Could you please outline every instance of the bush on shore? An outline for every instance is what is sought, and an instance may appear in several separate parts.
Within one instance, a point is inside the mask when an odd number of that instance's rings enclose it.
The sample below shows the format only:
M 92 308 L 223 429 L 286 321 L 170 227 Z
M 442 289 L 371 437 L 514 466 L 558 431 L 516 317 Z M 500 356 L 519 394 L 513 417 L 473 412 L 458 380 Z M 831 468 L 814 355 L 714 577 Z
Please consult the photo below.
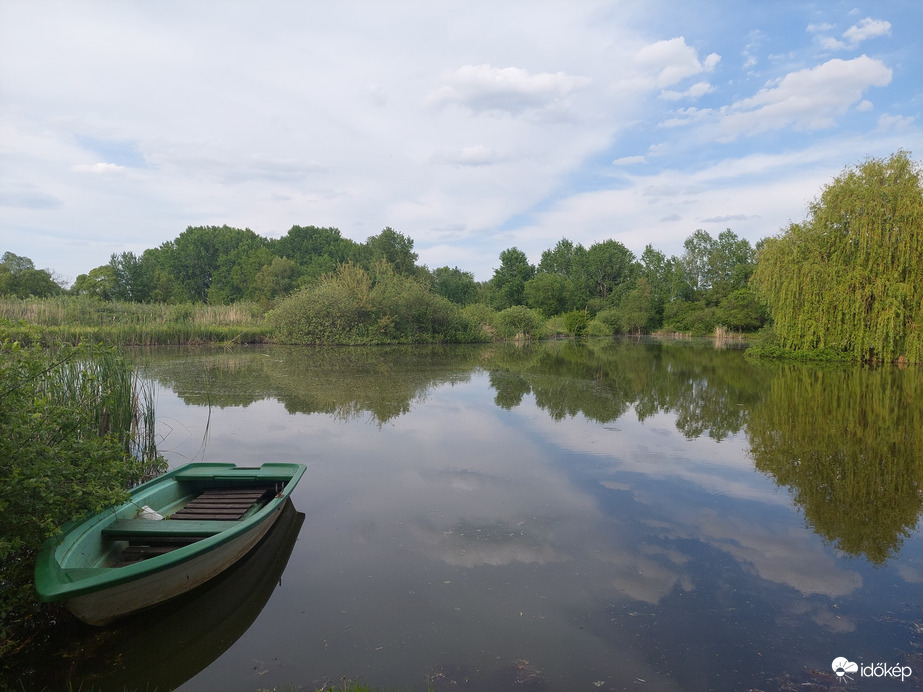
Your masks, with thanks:
M 431 292 L 425 285 L 413 278 L 397 273 L 388 263 L 380 262 L 370 271 L 353 264 L 342 264 L 335 273 L 325 275 L 316 285 L 303 289 L 284 300 L 267 316 L 276 340 L 282 343 L 301 344 L 463 343 L 481 340 L 476 325 L 458 305 Z
M 118 352 L 68 348 L 51 352 L 6 341 L 0 344 L 0 659 L 15 650 L 39 624 L 43 608 L 35 600 L 33 585 L 34 557 L 44 541 L 64 522 L 127 499 L 126 489 L 165 470 L 165 462 L 157 455 L 154 441 L 152 396 L 141 388 L 130 362 Z

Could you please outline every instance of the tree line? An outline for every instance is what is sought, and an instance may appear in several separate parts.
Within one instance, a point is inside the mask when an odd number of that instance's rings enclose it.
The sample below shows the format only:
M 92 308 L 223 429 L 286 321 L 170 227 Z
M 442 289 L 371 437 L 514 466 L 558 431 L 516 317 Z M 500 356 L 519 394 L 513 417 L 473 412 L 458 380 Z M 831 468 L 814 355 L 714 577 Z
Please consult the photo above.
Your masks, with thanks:
M 638 257 L 617 240 L 604 240 L 585 247 L 566 238 L 543 252 L 536 266 L 515 246 L 502 251 L 491 280 L 480 282 L 459 267 L 418 265 L 413 240 L 389 227 L 360 243 L 344 237 L 336 227 L 294 226 L 282 237 L 273 239 L 230 226 L 190 227 L 173 240 L 141 253 L 113 254 L 108 263 L 79 276 L 69 293 L 112 301 L 227 304 L 250 300 L 272 307 L 301 291 L 315 291 L 332 282 L 340 293 L 350 286 L 346 277 L 384 277 L 392 288 L 377 293 L 394 295 L 394 285 L 417 297 L 398 303 L 421 307 L 420 290 L 460 306 L 481 305 L 494 311 L 508 311 L 512 321 L 563 318 L 569 332 L 578 333 L 592 326 L 591 333 L 648 333 L 660 331 L 707 334 L 718 328 L 752 332 L 772 323 L 772 342 L 781 351 L 829 351 L 860 359 L 923 359 L 923 297 L 923 194 L 919 166 L 902 150 L 887 159 L 872 159 L 842 172 L 811 206 L 809 218 L 753 245 L 729 229 L 715 236 L 697 229 L 684 241 L 682 254 L 669 257 L 649 244 Z M 0 263 L 0 294 L 47 295 L 62 291 L 48 271 L 36 270 L 29 259 L 6 253 Z M 377 320 L 390 319 L 390 301 L 372 316 Z M 316 294 L 302 305 L 324 304 Z
M 0 263 L 0 294 L 46 296 L 67 293 L 106 300 L 145 303 L 194 303 L 225 304 L 251 300 L 268 304 L 335 274 L 338 268 L 348 264 L 371 272 L 384 260 L 395 273 L 460 306 L 482 303 L 497 311 L 525 305 L 547 319 L 577 310 L 601 320 L 614 332 L 648 332 L 666 328 L 678 331 L 711 332 L 718 323 L 731 329 L 754 330 L 764 323 L 767 315 L 747 283 L 755 267 L 755 248 L 728 229 L 716 238 L 699 229 L 686 240 L 682 256 L 670 257 L 649 245 L 639 258 L 618 241 L 606 240 L 587 247 L 565 238 L 543 253 L 536 266 L 516 246 L 500 252 L 498 267 L 489 281 L 476 282 L 473 273 L 447 266 L 432 269 L 418 264 L 412 239 L 388 227 L 360 244 L 343 236 L 337 228 L 294 225 L 282 238 L 265 238 L 250 230 L 221 226 L 189 227 L 175 239 L 137 255 L 129 251 L 112 255 L 109 262 L 77 277 L 69 292 L 57 285 L 48 271 L 35 269 L 31 260 L 7 252 Z

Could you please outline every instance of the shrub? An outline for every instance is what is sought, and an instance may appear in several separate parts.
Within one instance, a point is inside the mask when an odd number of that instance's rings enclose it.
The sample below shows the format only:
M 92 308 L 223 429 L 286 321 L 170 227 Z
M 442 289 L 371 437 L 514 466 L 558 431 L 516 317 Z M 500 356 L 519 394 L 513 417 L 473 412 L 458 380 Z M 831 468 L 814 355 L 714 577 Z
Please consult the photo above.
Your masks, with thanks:
M 611 337 L 614 333 L 611 327 L 608 325 L 598 317 L 590 320 L 587 326 L 586 335 L 593 337 Z
M 564 314 L 564 326 L 568 333 L 575 337 L 581 337 L 586 331 L 591 318 L 585 310 L 576 310 Z
M 328 343 L 351 344 L 452 342 L 470 342 L 478 339 L 477 326 L 461 308 L 447 299 L 434 294 L 422 283 L 414 278 L 398 274 L 385 262 L 379 262 L 370 272 L 353 264 L 342 265 L 335 273 L 323 277 L 317 285 L 306 288 L 284 300 L 268 315 L 278 341 L 296 344 L 317 344 Z
M 497 314 L 497 326 L 501 335 L 505 338 L 541 338 L 544 334 L 544 319 L 539 312 L 521 305 L 516 305 L 501 311 Z
M 33 602 L 32 577 L 34 557 L 44 540 L 54 534 L 58 526 L 70 520 L 119 502 L 128 497 L 125 489 L 163 470 L 165 464 L 154 448 L 152 398 L 141 391 L 128 359 L 112 351 L 96 353 L 71 348 L 52 353 L 6 341 L 0 347 L 0 658 L 15 646 L 16 639 L 32 626 L 40 608 Z

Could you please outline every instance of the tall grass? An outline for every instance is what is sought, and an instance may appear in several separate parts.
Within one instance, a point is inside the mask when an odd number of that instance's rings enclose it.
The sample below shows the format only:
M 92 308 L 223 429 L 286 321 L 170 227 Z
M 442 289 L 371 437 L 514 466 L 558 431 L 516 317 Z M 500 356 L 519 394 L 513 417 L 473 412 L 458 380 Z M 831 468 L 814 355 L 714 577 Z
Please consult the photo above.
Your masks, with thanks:
M 32 580 L 34 558 L 43 541 L 67 521 L 126 500 L 128 488 L 165 470 L 166 462 L 158 456 L 155 443 L 153 392 L 142 384 L 127 356 L 110 348 L 89 347 L 52 349 L 24 348 L 19 343 L 0 342 L 0 661 L 21 647 L 45 625 L 48 611 L 36 603 Z
M 144 383 L 123 354 L 111 349 L 88 348 L 74 351 L 62 357 L 58 365 L 47 372 L 36 385 L 37 392 L 60 406 L 79 409 L 85 413 L 91 424 L 78 434 L 112 438 L 118 441 L 124 452 L 136 460 L 139 480 L 151 477 L 162 471 L 162 461 L 157 454 L 155 430 L 154 397 L 152 387 Z
M 0 337 L 26 344 L 49 346 L 57 344 L 100 343 L 128 346 L 210 343 L 251 343 L 268 341 L 270 329 L 266 324 L 263 308 L 256 303 L 236 303 L 232 305 L 172 304 L 143 304 L 123 302 L 107 302 L 85 297 L 61 296 L 61 297 L 21 299 L 8 297 L 0 299 Z

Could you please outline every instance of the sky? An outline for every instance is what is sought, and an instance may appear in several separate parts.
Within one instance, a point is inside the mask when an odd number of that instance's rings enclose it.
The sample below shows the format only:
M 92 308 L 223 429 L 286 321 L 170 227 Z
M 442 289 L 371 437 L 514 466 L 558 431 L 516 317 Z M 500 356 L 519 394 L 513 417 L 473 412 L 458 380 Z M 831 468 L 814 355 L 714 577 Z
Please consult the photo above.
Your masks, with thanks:
M 67 283 L 107 262 L 113 253 L 142 252 L 174 239 L 189 226 L 226 225 L 282 237 L 293 225 L 332 226 L 359 243 L 388 226 L 413 239 L 420 265 L 459 267 L 481 281 L 490 279 L 504 249 L 518 247 L 534 264 L 563 237 L 586 246 L 614 238 L 640 257 L 648 243 L 669 256 L 682 254 L 684 240 L 701 228 L 714 236 L 728 228 L 753 243 L 807 217 L 808 206 L 845 168 L 902 150 L 923 161 L 923 3 L 918 0 L 811 1 L 689 0 L 342 0 L 331 2 L 300 0 L 0 0 L 0 251 L 25 256 Z

